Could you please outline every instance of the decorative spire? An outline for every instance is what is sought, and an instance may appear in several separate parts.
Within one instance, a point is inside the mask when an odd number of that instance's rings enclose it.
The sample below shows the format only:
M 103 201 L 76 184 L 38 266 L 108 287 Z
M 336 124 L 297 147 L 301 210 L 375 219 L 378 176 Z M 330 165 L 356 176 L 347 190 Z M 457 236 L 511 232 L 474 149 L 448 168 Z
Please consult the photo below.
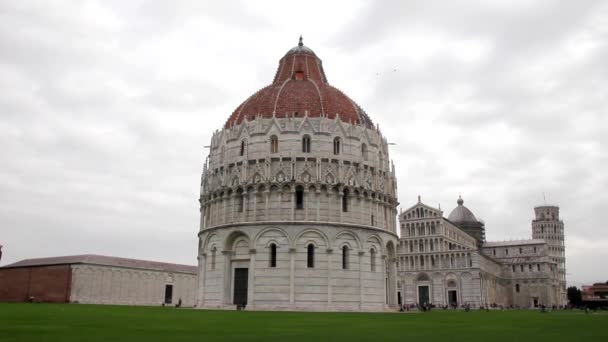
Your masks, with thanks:
M 303 46 L 303 40 L 302 35 L 300 35 L 299 40 L 298 46 L 301 46 L 299 47 Z
M 460 194 L 459 195 L 459 199 L 458 197 L 457 204 L 460 206 L 462 206 L 464 202 Z

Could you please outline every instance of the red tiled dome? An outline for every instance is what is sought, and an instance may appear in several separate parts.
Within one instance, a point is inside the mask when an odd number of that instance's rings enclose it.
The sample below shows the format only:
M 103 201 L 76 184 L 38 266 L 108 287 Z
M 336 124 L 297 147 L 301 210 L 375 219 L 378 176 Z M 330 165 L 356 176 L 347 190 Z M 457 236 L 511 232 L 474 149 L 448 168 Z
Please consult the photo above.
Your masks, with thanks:
M 353 101 L 339 90 L 329 85 L 326 78 L 321 61 L 310 48 L 303 45 L 301 37 L 298 46 L 291 49 L 281 59 L 273 83 L 263 88 L 254 94 L 236 108 L 226 123 L 226 128 L 240 123 L 246 118 L 250 121 L 259 116 L 267 118 L 275 117 L 282 118 L 289 116 L 300 117 L 307 115 L 311 117 L 319 117 L 324 116 L 332 119 L 338 116 L 342 121 L 363 124 L 369 128 L 373 128 L 373 124 L 365 112 Z

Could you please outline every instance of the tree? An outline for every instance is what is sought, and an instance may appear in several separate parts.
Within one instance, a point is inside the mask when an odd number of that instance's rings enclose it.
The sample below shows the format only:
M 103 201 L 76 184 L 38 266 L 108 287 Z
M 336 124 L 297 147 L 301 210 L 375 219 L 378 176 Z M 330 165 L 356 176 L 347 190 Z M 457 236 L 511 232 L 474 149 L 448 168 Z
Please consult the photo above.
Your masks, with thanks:
M 578 306 L 582 305 L 582 295 L 581 290 L 576 287 L 577 286 L 567 287 L 567 296 L 569 301 L 571 305 Z

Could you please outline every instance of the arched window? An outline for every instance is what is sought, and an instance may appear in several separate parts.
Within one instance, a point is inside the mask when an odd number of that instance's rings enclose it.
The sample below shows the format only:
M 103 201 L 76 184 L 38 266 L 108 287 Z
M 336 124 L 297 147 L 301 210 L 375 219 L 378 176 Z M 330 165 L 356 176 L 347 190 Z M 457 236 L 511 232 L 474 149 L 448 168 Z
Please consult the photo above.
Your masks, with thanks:
M 342 249 L 342 269 L 348 269 L 348 248 L 347 246 L 343 246 Z
M 516 292 L 519 293 L 520 291 L 520 285 L 518 284 L 516 284 L 515 289 L 516 287 Z
M 309 135 L 304 135 L 302 139 L 302 152 L 305 153 L 310 153 L 310 146 L 311 144 Z
M 366 144 L 362 144 L 361 147 L 361 151 L 363 159 L 366 161 L 368 160 L 368 153 L 367 146 Z
M 297 186 L 296 189 L 295 193 L 295 197 L 296 209 L 300 210 L 303 209 L 304 209 L 304 190 L 302 186 Z
M 244 139 L 242 142 L 241 140 L 240 152 L 240 156 L 244 156 L 245 153 L 246 143 Z
M 270 137 L 270 153 L 278 153 L 278 139 L 276 135 L 274 135 Z
M 374 272 L 376 271 L 376 253 L 375 249 L 372 248 L 370 251 L 370 263 L 371 271 Z
M 211 270 L 215 270 L 216 258 L 216 247 L 214 246 L 211 251 Z
M 342 202 L 342 211 L 344 212 L 348 212 L 348 201 L 349 191 L 348 189 L 344 189 L 343 191 Z
M 237 190 L 237 212 L 243 212 L 244 202 L 244 197 L 243 193 L 241 189 Z
M 273 268 L 276 267 L 277 255 L 277 248 L 276 244 L 272 243 L 270 246 L 270 251 L 269 266 Z
M 340 153 L 340 139 L 339 137 L 335 137 L 333 143 L 333 147 L 334 155 L 339 155 Z
M 307 267 L 310 268 L 314 268 L 314 248 L 315 248 L 313 244 L 309 244 L 307 247 Z

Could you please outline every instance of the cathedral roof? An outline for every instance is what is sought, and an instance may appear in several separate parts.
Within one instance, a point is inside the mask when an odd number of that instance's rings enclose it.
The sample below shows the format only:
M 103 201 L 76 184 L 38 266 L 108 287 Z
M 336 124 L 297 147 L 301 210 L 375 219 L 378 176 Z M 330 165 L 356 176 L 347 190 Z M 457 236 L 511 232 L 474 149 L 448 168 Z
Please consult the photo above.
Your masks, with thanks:
M 226 122 L 226 127 L 230 127 L 246 120 L 251 121 L 258 117 L 270 118 L 275 117 L 327 117 L 331 119 L 337 117 L 344 122 L 361 124 L 373 129 L 373 124 L 363 109 L 341 91 L 328 83 L 323 67 L 322 62 L 310 48 L 303 45 L 301 36 L 298 45 L 289 50 L 280 60 L 277 71 L 272 83 L 256 92 L 238 106 Z
M 464 201 L 459 195 L 459 199 L 457 201 L 458 206 L 449 214 L 448 218 L 451 222 L 458 223 L 463 223 L 478 222 L 478 221 L 472 212 L 468 208 L 463 205 Z

